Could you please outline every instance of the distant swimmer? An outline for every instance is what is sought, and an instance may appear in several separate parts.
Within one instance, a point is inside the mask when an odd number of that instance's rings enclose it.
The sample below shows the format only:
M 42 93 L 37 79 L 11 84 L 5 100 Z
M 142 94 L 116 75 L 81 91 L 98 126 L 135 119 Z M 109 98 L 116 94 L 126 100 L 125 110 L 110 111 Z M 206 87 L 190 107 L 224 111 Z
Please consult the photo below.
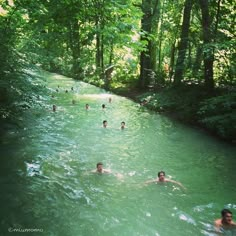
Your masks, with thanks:
M 72 92 L 74 89 L 72 86 L 71 88 Z
M 74 106 L 76 102 L 73 98 L 72 103 Z
M 226 230 L 232 229 L 236 229 L 236 223 L 234 222 L 233 221 L 233 215 L 231 211 L 227 209 L 223 209 L 221 212 L 221 214 L 222 218 L 220 219 L 215 220 L 215 226 L 217 231 L 220 231 L 221 229 Z
M 123 120 L 121 123 L 121 129 L 123 130 L 125 127 L 125 122 Z
M 89 104 L 86 104 L 85 107 L 86 110 L 89 110 L 90 107 Z
M 112 98 L 110 96 L 108 101 L 109 101 L 110 104 L 112 102 Z
M 57 90 L 56 88 L 56 92 L 59 92 L 58 88 Z
M 165 178 L 165 173 L 164 171 L 160 171 L 159 173 L 158 171 L 158 177 L 156 179 L 147 181 L 145 182 L 146 184 L 153 183 L 163 183 L 168 182 L 173 183 L 178 185 L 184 189 L 186 188 L 179 182 L 169 179 Z
M 91 171 L 92 173 L 107 174 L 113 174 L 115 176 L 119 179 L 123 181 L 123 175 L 119 173 L 111 173 L 113 172 L 109 169 L 104 169 L 103 167 L 103 163 L 99 162 L 98 162 L 96 166 L 96 169 Z
M 107 128 L 108 123 L 107 120 L 104 120 L 103 123 L 103 127 L 106 128 Z
M 105 109 L 106 108 L 105 104 L 102 104 L 102 109 Z
M 91 172 L 94 173 L 100 173 L 100 174 L 104 173 L 108 174 L 112 172 L 110 171 L 112 170 L 106 169 L 103 168 L 103 163 L 102 162 L 98 162 L 96 166 L 96 169 Z
M 68 93 L 68 90 L 65 90 L 65 93 Z
M 54 112 L 56 112 L 57 107 L 55 106 L 57 105 L 53 105 L 52 110 Z

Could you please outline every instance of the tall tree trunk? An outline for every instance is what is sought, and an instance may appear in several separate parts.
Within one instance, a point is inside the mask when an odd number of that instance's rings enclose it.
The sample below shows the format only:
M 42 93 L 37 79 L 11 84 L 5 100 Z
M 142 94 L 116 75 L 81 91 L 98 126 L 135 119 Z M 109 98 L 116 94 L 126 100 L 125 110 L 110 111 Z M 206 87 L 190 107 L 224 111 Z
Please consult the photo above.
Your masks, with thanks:
M 158 47 L 158 72 L 161 72 L 162 66 L 162 44 L 163 38 L 162 40 L 163 34 L 163 19 L 165 4 L 165 0 L 163 0 L 162 5 L 161 7 L 161 3 L 160 5 L 159 3 L 161 10 L 159 10 L 159 16 L 160 20 L 159 25 L 160 26 L 159 29 L 158 40 L 159 38 Z
M 146 42 L 146 49 L 141 52 L 140 59 L 140 75 L 139 84 L 140 88 L 145 88 L 150 84 L 150 80 L 152 76 L 152 74 L 156 69 L 156 43 L 151 40 L 149 36 L 154 32 L 156 32 L 156 29 L 157 25 L 156 20 L 157 22 L 156 17 L 158 13 L 157 9 L 158 5 L 158 0 L 143 0 L 142 2 L 142 6 L 143 16 L 141 20 L 141 30 L 143 33 L 140 40 Z
M 185 0 L 184 8 L 183 21 L 182 25 L 181 36 L 178 49 L 178 56 L 175 69 L 174 80 L 174 84 L 176 85 L 180 85 L 183 78 L 184 68 L 184 63 L 186 55 L 186 52 L 188 44 L 189 38 L 188 39 L 189 34 L 190 20 L 191 15 L 191 11 L 193 3 L 192 0 Z
M 201 66 L 202 58 L 203 49 L 202 51 L 202 45 L 200 44 L 201 45 L 197 45 L 196 54 L 194 62 L 192 68 L 192 74 L 196 77 L 198 77 L 199 70 Z
M 82 69 L 80 65 L 81 50 L 80 35 L 80 25 L 79 25 L 77 20 L 73 18 L 69 25 L 69 33 L 70 31 L 69 38 L 70 46 L 72 53 L 73 62 L 72 69 L 72 74 L 77 78 L 82 78 Z
M 169 71 L 169 78 L 171 82 L 173 76 L 173 72 L 175 57 L 176 47 L 175 43 L 176 45 L 176 39 L 173 44 L 171 46 L 170 58 Z
M 113 41 L 111 41 L 110 44 L 109 58 L 109 65 L 112 65 L 113 61 L 114 54 L 114 50 Z
M 188 46 L 188 55 L 187 64 L 187 68 L 191 68 L 192 66 L 192 45 L 189 41 Z
M 100 32 L 99 21 L 100 20 L 96 19 L 96 24 L 95 22 L 96 28 L 96 68 L 100 68 L 101 66 L 101 53 L 100 46 L 101 48 L 100 43 L 101 45 L 100 40 Z
M 141 41 L 146 41 L 147 44 L 146 49 L 141 52 L 140 61 L 140 86 L 141 88 L 145 88 L 148 84 L 148 73 L 150 69 L 150 49 L 149 51 L 150 44 L 150 40 L 148 37 L 148 36 L 151 32 L 151 0 L 143 0 L 142 3 L 143 16 L 141 20 L 141 29 L 143 33 L 141 36 Z
M 209 7 L 208 0 L 199 0 L 202 16 L 202 23 L 203 37 L 204 49 L 205 49 L 203 54 L 204 60 L 204 77 L 205 85 L 208 90 L 213 90 L 214 86 L 213 70 L 214 56 L 214 51 L 213 47 L 209 46 L 212 41 L 212 34 L 210 28 L 210 20 Z

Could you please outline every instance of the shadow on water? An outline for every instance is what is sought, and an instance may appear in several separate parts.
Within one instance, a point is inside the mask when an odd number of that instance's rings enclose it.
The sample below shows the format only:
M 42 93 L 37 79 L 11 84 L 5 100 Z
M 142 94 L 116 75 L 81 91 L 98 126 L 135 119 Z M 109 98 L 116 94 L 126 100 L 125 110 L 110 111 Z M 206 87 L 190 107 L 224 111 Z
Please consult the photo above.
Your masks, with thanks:
M 22 124 L 20 128 L 13 127 L 8 129 L 1 137 L 1 193 L 0 197 L 1 205 L 1 231 L 5 236 L 10 233 L 7 229 L 40 229 L 44 231 L 33 233 L 37 235 L 89 235 L 132 235 L 176 236 L 203 235 L 215 235 L 213 224 L 214 219 L 219 218 L 220 210 L 225 206 L 234 212 L 236 208 L 235 173 L 235 148 L 211 138 L 202 133 L 149 111 L 127 99 L 109 93 L 96 87 L 61 76 L 52 74 L 45 74 L 50 91 L 52 96 L 41 97 L 46 105 L 40 110 L 32 109 L 25 112 L 22 116 Z M 188 190 L 185 191 L 173 184 L 162 185 L 158 184 L 144 185 L 145 180 L 156 178 L 157 172 L 164 169 L 168 177 L 183 183 Z M 104 162 L 104 167 L 112 170 L 113 174 L 103 175 L 92 174 L 90 170 L 94 169 L 99 161 Z M 108 120 L 108 128 L 102 128 L 102 120 Z M 121 121 L 126 121 L 126 128 L 121 131 L 120 126 Z M 57 105 L 57 112 L 52 112 L 52 104 Z M 85 103 L 90 104 L 90 110 L 85 110 Z M 106 104 L 106 108 L 102 109 L 101 104 Z M 112 102 L 108 103 L 111 96 Z

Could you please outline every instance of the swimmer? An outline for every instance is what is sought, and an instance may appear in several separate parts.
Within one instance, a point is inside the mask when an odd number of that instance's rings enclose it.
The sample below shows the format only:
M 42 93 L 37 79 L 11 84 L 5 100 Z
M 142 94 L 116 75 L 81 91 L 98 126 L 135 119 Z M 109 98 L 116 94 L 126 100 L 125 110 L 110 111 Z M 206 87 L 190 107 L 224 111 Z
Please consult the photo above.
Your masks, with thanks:
M 112 102 L 112 98 L 110 96 L 108 101 L 109 101 L 110 104 Z
M 74 89 L 72 86 L 71 88 L 72 92 Z
M 91 172 L 94 173 L 100 173 L 100 174 L 104 173 L 108 174 L 112 172 L 110 171 L 112 170 L 106 169 L 103 168 L 103 163 L 99 162 L 98 162 L 96 166 L 96 169 Z
M 105 104 L 102 104 L 102 109 L 105 109 L 106 108 Z
M 160 171 L 159 173 L 158 171 L 158 177 L 156 179 L 147 181 L 146 180 L 145 184 L 154 183 L 163 183 L 168 182 L 173 183 L 178 185 L 184 189 L 186 188 L 179 182 L 169 179 L 165 178 L 165 173 L 164 171 Z
M 123 130 L 125 127 L 125 122 L 123 120 L 121 123 L 121 129 Z
M 65 93 L 68 93 L 68 90 L 65 90 Z
M 223 209 L 221 212 L 221 214 L 222 218 L 220 219 L 215 220 L 215 227 L 217 231 L 220 231 L 220 229 L 236 229 L 236 223 L 234 222 L 233 221 L 233 215 L 231 211 L 227 209 Z
M 73 106 L 74 104 L 75 106 L 75 102 L 76 103 L 74 99 L 72 101 Z
M 96 166 L 96 169 L 91 171 L 93 173 L 95 173 L 104 174 L 102 173 L 107 174 L 112 174 L 118 178 L 119 179 L 123 181 L 123 175 L 119 173 L 111 173 L 113 172 L 109 169 L 104 169 L 103 167 L 103 163 L 99 162 L 98 162 Z
M 59 92 L 58 88 L 57 90 L 56 88 L 56 92 Z
M 105 119 L 103 122 L 103 127 L 106 128 L 107 128 L 108 123 Z
M 86 104 L 85 107 L 86 110 L 89 110 L 90 106 L 89 108 L 89 104 Z
M 57 107 L 55 106 L 57 105 L 53 105 L 52 110 L 54 112 L 56 112 Z

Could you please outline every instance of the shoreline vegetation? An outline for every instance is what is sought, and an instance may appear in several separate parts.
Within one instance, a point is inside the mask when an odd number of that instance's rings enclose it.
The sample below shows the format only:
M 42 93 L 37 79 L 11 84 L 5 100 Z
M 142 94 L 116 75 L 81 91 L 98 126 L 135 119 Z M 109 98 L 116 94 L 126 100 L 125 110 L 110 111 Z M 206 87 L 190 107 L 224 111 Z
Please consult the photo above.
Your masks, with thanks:
M 72 6 L 68 1 L 61 1 L 56 5 L 48 1 L 38 1 L 29 3 L 18 1 L 4 1 L 0 7 L 0 122 L 20 123 L 19 118 L 22 111 L 39 104 L 37 98 L 49 92 L 40 87 L 38 75 L 32 75 L 28 72 L 35 67 L 82 81 L 130 98 L 151 110 L 167 115 L 184 123 L 203 128 L 208 132 L 232 144 L 236 144 L 236 44 L 234 27 L 235 23 L 234 10 L 230 1 L 198 1 L 184 0 L 177 3 L 172 1 L 143 1 L 134 5 L 134 1 L 126 1 L 125 6 L 122 2 L 106 1 L 83 1 L 75 0 Z M 67 9 L 62 15 L 62 9 Z
M 236 145 L 236 91 L 228 91 L 221 89 L 215 89 L 214 93 L 209 95 L 204 89 L 204 87 L 199 85 L 183 85 L 177 88 L 172 87 L 168 87 L 156 89 L 152 88 L 148 90 L 142 90 L 135 88 L 126 87 L 118 88 L 109 88 L 110 91 L 114 93 L 128 98 L 136 102 L 150 110 L 154 111 L 192 127 L 203 130 L 208 134 L 216 138 L 231 144 Z

